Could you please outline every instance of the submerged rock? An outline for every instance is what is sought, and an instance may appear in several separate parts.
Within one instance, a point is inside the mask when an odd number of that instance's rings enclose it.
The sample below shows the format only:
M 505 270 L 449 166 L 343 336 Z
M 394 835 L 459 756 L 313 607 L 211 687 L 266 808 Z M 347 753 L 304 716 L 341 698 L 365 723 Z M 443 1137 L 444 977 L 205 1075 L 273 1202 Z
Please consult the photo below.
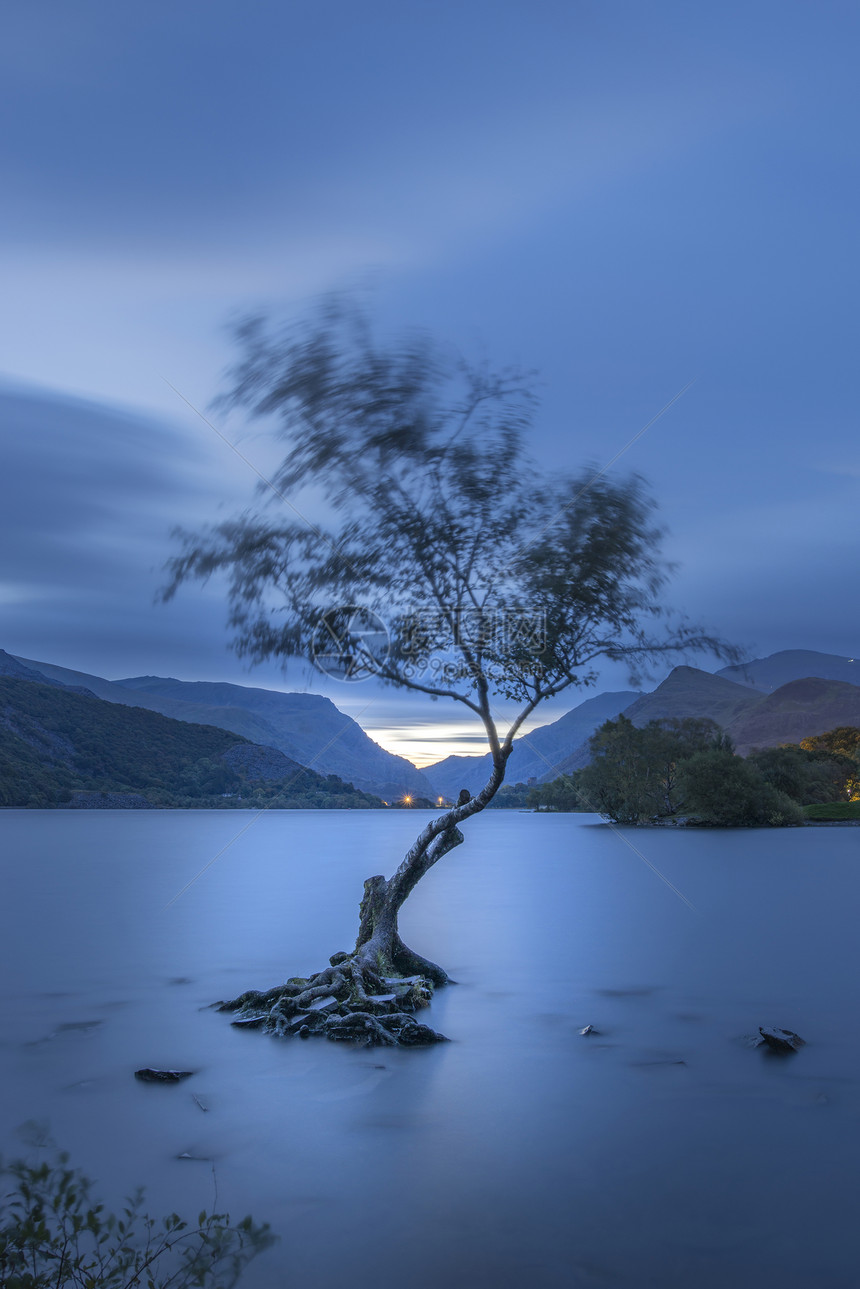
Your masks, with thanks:
M 792 1031 L 775 1027 L 759 1027 L 759 1034 L 771 1050 L 782 1053 L 795 1052 L 805 1045 L 805 1041 Z
M 146 1067 L 135 1071 L 135 1077 L 141 1081 L 163 1083 L 176 1083 L 193 1075 L 196 1071 L 170 1070 L 160 1070 Z

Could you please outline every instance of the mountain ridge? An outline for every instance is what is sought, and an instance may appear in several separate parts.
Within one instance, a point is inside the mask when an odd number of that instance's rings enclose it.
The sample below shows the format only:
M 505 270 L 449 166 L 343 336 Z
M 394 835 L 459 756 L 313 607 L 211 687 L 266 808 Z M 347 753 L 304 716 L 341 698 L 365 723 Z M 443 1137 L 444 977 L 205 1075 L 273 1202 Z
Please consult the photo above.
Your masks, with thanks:
M 860 727 L 860 686 L 818 677 L 806 677 L 789 682 L 773 692 L 763 696 L 759 702 L 729 725 L 726 731 L 732 739 L 738 754 L 744 756 L 754 749 L 776 746 L 785 743 L 798 743 L 801 739 L 814 736 L 843 725 Z
M 407 793 L 428 797 L 434 795 L 431 782 L 407 760 L 381 748 L 356 723 L 322 695 L 296 694 L 219 682 L 182 681 L 172 678 L 145 676 L 116 681 L 14 655 L 21 665 L 61 682 L 85 685 L 96 697 L 125 706 L 147 708 L 174 719 L 226 729 L 255 743 L 276 748 L 295 761 L 324 774 L 335 774 L 357 788 L 389 800 Z
M 359 791 L 334 776 L 325 777 L 293 761 L 276 749 L 259 747 L 223 729 L 176 720 L 145 708 L 122 706 L 65 687 L 19 676 L 0 675 L 0 806 L 15 808 L 69 807 L 73 808 L 234 807 L 241 802 L 279 808 L 377 808 L 380 800 Z
M 642 727 L 652 720 L 680 718 L 691 716 L 711 718 L 723 728 L 744 710 L 757 704 L 761 697 L 758 692 L 721 676 L 685 665 L 674 668 L 655 690 L 643 695 L 623 712 L 636 727 Z
M 0 652 L 0 675 L 45 684 L 136 710 L 149 710 L 185 723 L 219 728 L 320 772 L 337 775 L 357 788 L 391 801 L 402 795 L 455 798 L 462 788 L 476 793 L 488 779 L 490 755 L 452 755 L 419 771 L 406 759 L 385 751 L 327 697 L 209 681 L 183 681 L 172 677 L 136 676 L 116 681 Z M 860 723 L 860 686 L 838 679 L 792 675 L 811 658 L 820 661 L 821 669 L 854 675 L 853 659 L 792 649 L 749 663 L 747 673 L 737 666 L 712 673 L 684 665 L 675 668 L 652 692 L 612 691 L 593 695 L 556 719 L 516 739 L 508 765 L 507 782 L 547 781 L 589 763 L 588 739 L 601 724 L 623 713 L 639 727 L 653 720 L 709 717 L 729 733 L 740 752 L 799 740 L 842 724 Z M 763 687 L 785 673 L 792 678 L 772 691 Z
M 809 650 L 782 650 L 762 658 L 720 669 L 716 674 L 740 684 L 747 685 L 764 693 L 771 692 L 794 680 L 812 678 L 843 681 L 860 687 L 860 654 L 852 658 Z

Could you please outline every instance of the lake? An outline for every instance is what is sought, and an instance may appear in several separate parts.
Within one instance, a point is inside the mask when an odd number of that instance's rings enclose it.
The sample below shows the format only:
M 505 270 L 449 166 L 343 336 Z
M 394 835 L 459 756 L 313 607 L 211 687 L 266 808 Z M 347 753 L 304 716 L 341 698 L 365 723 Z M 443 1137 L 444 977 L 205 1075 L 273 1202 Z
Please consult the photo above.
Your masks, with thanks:
M 427 816 L 407 812 L 30 812 L 0 811 L 2 1008 L 0 1146 L 5 1154 L 39 1153 L 21 1143 L 20 1124 L 42 1120 L 111 1206 L 142 1183 L 150 1213 L 211 1209 L 215 1184 L 219 1208 L 271 1222 L 282 1239 L 249 1268 L 242 1286 L 373 1289 L 610 1286 L 698 1289 L 771 1285 L 844 1289 L 856 1286 L 856 1208 L 860 1185 L 859 830 L 849 828 L 717 831 L 611 829 L 592 816 L 488 812 L 468 824 L 466 841 L 421 883 L 400 918 L 405 942 L 443 965 L 459 983 L 438 992 L 426 1019 L 453 1041 L 426 1050 L 358 1049 L 319 1040 L 280 1040 L 234 1029 L 210 1002 L 322 968 L 331 953 L 352 947 L 364 877 L 391 872 Z M 783 1059 L 744 1045 L 760 1024 L 791 1028 L 808 1040 L 803 1051 Z M 175 1086 L 145 1086 L 132 1076 L 143 1065 L 194 1069 L 195 1077 Z

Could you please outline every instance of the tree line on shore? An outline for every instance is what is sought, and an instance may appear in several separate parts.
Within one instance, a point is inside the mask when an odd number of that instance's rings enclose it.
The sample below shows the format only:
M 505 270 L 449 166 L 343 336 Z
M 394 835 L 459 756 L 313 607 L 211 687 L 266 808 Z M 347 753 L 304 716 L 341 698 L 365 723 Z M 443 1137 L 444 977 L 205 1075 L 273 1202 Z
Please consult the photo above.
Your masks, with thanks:
M 807 815 L 827 816 L 824 806 L 842 804 L 846 809 L 833 811 L 833 817 L 849 817 L 854 814 L 849 803 L 855 803 L 860 816 L 860 728 L 846 726 L 791 744 L 755 750 L 744 759 L 736 755 L 730 739 L 715 722 L 705 718 L 655 720 L 640 728 L 623 715 L 604 723 L 589 740 L 591 762 L 583 768 L 544 784 L 514 785 L 501 791 L 499 804 L 552 811 L 594 812 L 618 824 L 643 824 L 681 820 L 719 826 L 786 826 L 803 823 Z
M 99 795 L 111 806 L 116 795 L 138 795 L 143 804 L 163 808 L 242 808 L 269 807 L 301 809 L 379 808 L 380 800 L 333 775 L 321 775 L 272 749 L 260 748 L 238 735 L 219 728 L 175 720 L 147 709 L 123 706 L 63 688 L 0 675 L 0 808 L 56 808 L 99 805 Z M 272 760 L 274 766 L 256 765 L 260 758 Z

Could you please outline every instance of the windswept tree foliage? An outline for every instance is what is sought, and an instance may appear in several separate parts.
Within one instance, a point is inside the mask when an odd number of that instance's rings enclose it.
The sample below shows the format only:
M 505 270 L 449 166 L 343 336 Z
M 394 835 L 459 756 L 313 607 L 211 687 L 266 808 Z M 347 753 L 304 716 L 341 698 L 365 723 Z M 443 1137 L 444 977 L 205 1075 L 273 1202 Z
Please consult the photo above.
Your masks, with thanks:
M 542 701 L 595 681 L 600 660 L 623 661 L 633 670 L 660 657 L 707 649 L 729 658 L 732 652 L 693 626 L 666 617 L 662 598 L 666 575 L 652 503 L 639 477 L 615 480 L 592 468 L 572 477 L 538 474 L 524 448 L 536 402 L 529 374 L 468 364 L 418 335 L 380 348 L 361 312 L 331 301 L 306 325 L 278 330 L 259 317 L 238 327 L 239 358 L 224 404 L 270 420 L 286 451 L 272 482 L 269 507 L 198 534 L 184 534 L 166 595 L 188 580 L 225 576 L 236 650 L 250 660 L 313 658 L 348 679 L 373 674 L 386 683 L 459 703 L 483 724 L 493 768 L 482 790 L 429 822 L 392 876 L 366 881 L 357 944 L 315 977 L 235 1000 L 250 1020 L 282 1032 L 311 1024 L 331 1036 L 386 1042 L 427 1042 L 435 1036 L 408 1013 L 447 978 L 444 970 L 407 949 L 397 933 L 398 911 L 421 877 L 464 840 L 459 826 L 484 809 L 501 786 L 515 735 Z M 328 522 L 308 524 L 298 512 L 312 503 L 325 508 Z M 516 715 L 504 729 L 496 711 L 501 699 L 517 705 Z M 307 1008 L 330 998 L 328 1018 Z

